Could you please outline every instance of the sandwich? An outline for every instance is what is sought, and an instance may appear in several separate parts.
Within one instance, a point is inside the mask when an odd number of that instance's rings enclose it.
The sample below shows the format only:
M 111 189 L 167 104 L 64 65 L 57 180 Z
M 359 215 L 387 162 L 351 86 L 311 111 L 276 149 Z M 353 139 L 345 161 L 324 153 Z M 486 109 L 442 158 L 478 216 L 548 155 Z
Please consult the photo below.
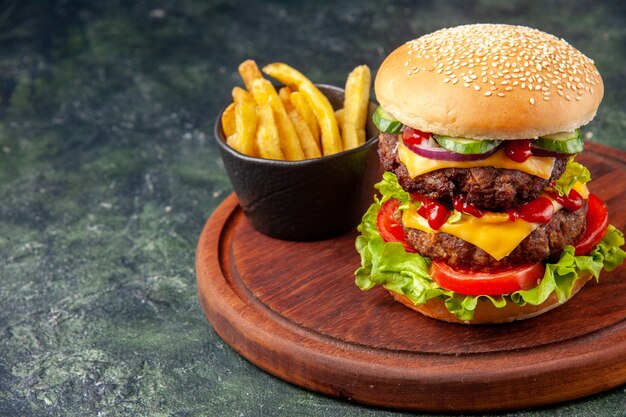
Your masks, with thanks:
M 364 291 L 381 285 L 398 301 L 427 316 L 445 321 L 472 324 L 502 323 L 534 317 L 564 303 L 593 278 L 598 280 L 601 269 L 612 270 L 621 264 L 626 256 L 623 234 L 608 222 L 607 206 L 586 187 L 591 178 L 589 170 L 575 160 L 585 148 L 580 128 L 593 120 L 603 95 L 603 83 L 593 61 L 562 39 L 531 28 L 510 25 L 478 24 L 440 30 L 402 44 L 383 61 L 375 80 L 375 93 L 380 106 L 372 116 L 379 131 L 379 156 L 385 172 L 377 188 L 379 193 L 360 223 L 356 246 L 362 261 L 356 273 L 356 285 Z

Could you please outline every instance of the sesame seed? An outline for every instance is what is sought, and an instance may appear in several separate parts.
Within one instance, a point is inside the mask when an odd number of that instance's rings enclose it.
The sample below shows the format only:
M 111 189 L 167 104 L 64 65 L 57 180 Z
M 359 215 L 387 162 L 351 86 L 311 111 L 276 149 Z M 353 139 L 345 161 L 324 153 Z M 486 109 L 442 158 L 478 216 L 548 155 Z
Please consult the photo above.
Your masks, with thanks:
M 534 98 L 530 98 L 530 100 L 529 100 L 531 105 L 534 105 L 535 103 L 535 102 Z
M 496 84 L 501 85 L 502 89 L 498 96 L 505 95 L 502 91 L 517 92 L 521 89 L 531 91 L 542 91 L 544 100 L 557 95 L 549 93 L 555 92 L 567 100 L 574 98 L 579 101 L 587 94 L 594 94 L 593 86 L 602 82 L 592 60 L 587 57 L 563 40 L 537 30 L 520 26 L 492 24 L 477 24 L 441 30 L 405 43 L 406 52 L 404 66 L 411 70 L 406 75 L 416 74 L 420 69 L 436 73 L 444 83 L 455 85 L 460 82 L 464 87 L 483 92 L 487 98 L 497 89 Z M 491 91 L 484 92 L 484 86 L 490 86 Z M 570 91 L 570 95 L 563 94 L 566 88 Z M 420 67 L 412 67 L 412 63 L 419 63 Z M 479 79 L 483 86 L 475 85 Z

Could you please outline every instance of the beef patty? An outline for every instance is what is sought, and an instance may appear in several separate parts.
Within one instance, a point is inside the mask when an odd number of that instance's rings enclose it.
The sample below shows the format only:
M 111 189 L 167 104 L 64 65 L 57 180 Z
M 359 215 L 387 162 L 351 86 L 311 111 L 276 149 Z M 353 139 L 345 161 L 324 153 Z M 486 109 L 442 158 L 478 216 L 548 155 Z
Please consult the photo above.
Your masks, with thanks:
M 585 231 L 585 221 L 587 210 L 586 200 L 584 206 L 579 210 L 572 212 L 563 209 L 554 214 L 549 223 L 538 227 L 528 236 L 507 256 L 498 261 L 486 252 L 472 244 L 454 236 L 444 233 L 426 233 L 419 230 L 403 226 L 408 242 L 421 254 L 432 259 L 443 261 L 453 267 L 470 270 L 493 270 L 511 266 L 516 266 L 535 263 L 559 254 L 566 245 L 574 243 Z M 399 210 L 395 215 L 401 222 Z
M 408 192 L 418 192 L 432 199 L 442 200 L 449 204 L 454 196 L 464 195 L 468 202 L 479 208 L 494 211 L 500 211 L 515 207 L 537 198 L 546 187 L 561 176 L 565 169 L 567 162 L 567 157 L 557 158 L 550 179 L 543 179 L 520 171 L 493 167 L 453 168 L 440 169 L 414 178 L 410 177 L 406 168 L 399 160 L 397 154 L 398 137 L 394 134 L 381 133 L 378 151 L 381 162 L 385 170 L 393 172 L 397 176 L 399 184 Z

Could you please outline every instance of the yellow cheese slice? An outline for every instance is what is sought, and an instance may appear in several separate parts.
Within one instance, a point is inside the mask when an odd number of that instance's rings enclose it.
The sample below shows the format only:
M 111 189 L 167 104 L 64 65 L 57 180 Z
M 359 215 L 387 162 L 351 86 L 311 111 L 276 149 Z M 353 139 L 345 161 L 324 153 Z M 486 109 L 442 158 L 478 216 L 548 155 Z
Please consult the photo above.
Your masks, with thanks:
M 579 193 L 584 200 L 588 199 L 589 193 L 590 193 L 587 186 L 585 186 L 587 185 L 577 181 L 572 187 L 574 189 Z
M 417 213 L 417 205 L 411 204 L 410 208 L 402 213 L 402 221 L 405 227 L 417 229 L 427 233 L 436 233 L 441 232 L 449 234 L 464 240 L 480 248 L 497 260 L 501 259 L 508 255 L 535 229 L 541 224 L 531 223 L 519 218 L 512 222 L 507 213 L 485 212 L 484 217 L 478 218 L 462 212 L 460 221 L 453 223 L 445 223 L 439 230 L 434 230 L 429 226 L 428 221 Z M 573 187 L 580 193 L 583 199 L 587 199 L 589 194 L 587 186 L 577 181 Z M 542 194 L 551 200 L 554 207 L 555 213 L 563 207 L 548 195 Z
M 420 230 L 427 233 L 443 232 L 464 240 L 480 248 L 497 260 L 501 259 L 510 254 L 538 225 L 518 219 L 513 223 L 508 219 L 508 215 L 499 213 L 499 218 L 492 219 L 487 214 L 480 219 L 463 213 L 460 221 L 451 224 L 445 223 L 440 229 L 436 231 L 429 227 L 427 220 L 419 215 L 413 207 L 411 208 L 403 212 L 402 219 L 404 226 Z
M 416 154 L 403 144 L 399 142 L 398 153 L 399 159 L 406 167 L 410 176 L 413 178 L 420 175 L 437 170 L 447 168 L 493 167 L 517 170 L 545 179 L 549 179 L 551 175 L 555 160 L 555 158 L 547 157 L 537 157 L 533 156 L 521 163 L 516 162 L 508 158 L 503 149 L 499 150 L 487 158 L 475 161 L 445 161 L 426 158 Z

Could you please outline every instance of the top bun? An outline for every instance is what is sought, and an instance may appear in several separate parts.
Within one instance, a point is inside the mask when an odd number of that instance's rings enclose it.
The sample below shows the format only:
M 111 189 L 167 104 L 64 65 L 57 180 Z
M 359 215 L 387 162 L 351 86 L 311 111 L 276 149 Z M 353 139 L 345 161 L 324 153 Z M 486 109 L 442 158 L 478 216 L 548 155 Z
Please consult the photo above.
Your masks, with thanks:
M 404 124 L 423 131 L 449 136 L 482 139 L 528 139 L 555 133 L 570 131 L 590 122 L 595 115 L 604 91 L 602 79 L 592 61 L 564 40 L 537 30 L 521 26 L 486 24 L 477 24 L 444 29 L 408 42 L 398 48 L 387 57 L 378 71 L 375 82 L 375 92 L 381 106 Z

